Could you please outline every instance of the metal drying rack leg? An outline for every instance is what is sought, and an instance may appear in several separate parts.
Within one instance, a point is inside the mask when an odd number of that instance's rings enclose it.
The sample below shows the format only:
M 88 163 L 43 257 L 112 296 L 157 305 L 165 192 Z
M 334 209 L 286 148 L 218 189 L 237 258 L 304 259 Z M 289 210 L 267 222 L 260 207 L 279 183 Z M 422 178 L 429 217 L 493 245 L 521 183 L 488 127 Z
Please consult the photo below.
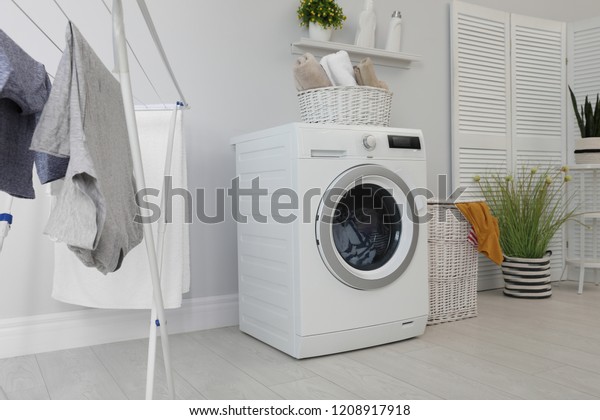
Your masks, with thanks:
M 165 185 L 167 176 L 171 175 L 171 170 L 175 132 L 177 123 L 177 116 L 180 105 L 179 102 L 172 113 L 168 138 L 163 180 L 164 180 L 160 207 L 162 213 L 158 223 L 157 247 L 158 265 L 162 278 L 163 272 L 162 272 L 164 252 L 164 240 L 166 232 L 166 225 L 165 214 L 166 204 Z M 154 380 L 154 369 L 156 357 L 156 347 L 158 327 L 155 323 L 157 319 L 157 313 L 156 306 L 153 304 L 151 312 L 148 354 L 147 379 L 146 388 L 146 399 L 152 399 Z
M 128 61 L 122 4 L 122 0 L 113 0 L 112 14 L 113 18 L 113 38 L 117 71 L 120 79 L 124 105 L 135 176 L 138 190 L 145 190 L 145 180 L 138 135 Z M 161 340 L 168 390 L 170 399 L 174 399 L 174 391 L 170 357 L 169 339 L 162 295 L 158 262 L 151 224 L 143 223 L 145 243 L 149 261 L 153 289 L 154 303 L 157 313 L 156 326 L 161 328 Z M 148 211 L 147 204 L 142 201 L 142 211 Z M 153 373 L 155 368 L 147 369 Z M 148 360 L 149 364 L 154 364 L 152 360 Z M 152 398 L 151 393 L 145 397 Z

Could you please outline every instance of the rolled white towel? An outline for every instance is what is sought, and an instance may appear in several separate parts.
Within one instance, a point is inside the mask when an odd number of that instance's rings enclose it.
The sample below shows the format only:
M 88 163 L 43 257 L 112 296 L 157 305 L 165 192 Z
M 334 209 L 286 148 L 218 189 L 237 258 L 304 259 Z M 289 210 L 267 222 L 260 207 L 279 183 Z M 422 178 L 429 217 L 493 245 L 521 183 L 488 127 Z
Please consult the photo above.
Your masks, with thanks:
M 353 67 L 347 52 L 342 50 L 335 53 L 324 56 L 321 60 L 320 63 L 334 86 L 356 86 L 357 84 L 354 74 Z

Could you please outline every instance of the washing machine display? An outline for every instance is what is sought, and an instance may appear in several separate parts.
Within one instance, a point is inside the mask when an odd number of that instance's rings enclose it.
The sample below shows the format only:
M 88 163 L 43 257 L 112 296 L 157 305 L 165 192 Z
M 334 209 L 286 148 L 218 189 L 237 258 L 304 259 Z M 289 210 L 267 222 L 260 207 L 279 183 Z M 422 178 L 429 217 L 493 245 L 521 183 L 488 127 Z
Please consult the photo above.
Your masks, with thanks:
M 317 214 L 316 227 L 316 237 L 321 257 L 332 274 L 340 281 L 353 288 L 366 290 L 384 287 L 397 280 L 409 265 L 415 250 L 418 238 L 418 226 L 414 212 L 414 199 L 410 187 L 394 172 L 379 165 L 359 165 L 346 171 L 333 181 L 322 198 Z

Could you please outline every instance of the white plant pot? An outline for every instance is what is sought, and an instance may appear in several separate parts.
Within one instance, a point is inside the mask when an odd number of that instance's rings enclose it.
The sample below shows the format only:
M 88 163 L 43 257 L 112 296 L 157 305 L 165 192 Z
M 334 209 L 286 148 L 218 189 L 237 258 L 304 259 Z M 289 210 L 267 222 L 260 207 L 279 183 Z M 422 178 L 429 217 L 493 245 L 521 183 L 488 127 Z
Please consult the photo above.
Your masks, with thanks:
M 531 258 L 504 257 L 502 264 L 502 271 L 505 283 L 504 295 L 520 298 L 546 298 L 552 296 L 550 260 L 551 253 L 549 252 L 542 258 L 535 259 Z
M 589 137 L 576 140 L 575 151 L 575 162 L 578 164 L 596 164 L 600 163 L 600 137 Z
M 332 36 L 333 31 L 332 27 L 328 28 L 324 28 L 318 23 L 309 22 L 309 37 L 311 40 L 322 41 L 330 41 Z

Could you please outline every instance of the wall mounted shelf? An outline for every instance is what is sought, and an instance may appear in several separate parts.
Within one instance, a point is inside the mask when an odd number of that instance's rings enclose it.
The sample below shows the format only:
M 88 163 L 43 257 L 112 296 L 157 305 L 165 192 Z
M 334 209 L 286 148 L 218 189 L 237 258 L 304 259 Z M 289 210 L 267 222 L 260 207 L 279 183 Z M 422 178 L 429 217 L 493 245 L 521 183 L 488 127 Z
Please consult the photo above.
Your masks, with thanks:
M 359 61 L 366 57 L 370 57 L 375 65 L 379 65 L 407 69 L 411 67 L 412 62 L 421 60 L 420 56 L 398 52 L 392 52 L 380 49 L 359 47 L 353 45 L 333 42 L 327 42 L 311 40 L 307 38 L 301 38 L 300 40 L 291 44 L 291 48 L 292 54 L 302 54 L 309 52 L 318 57 L 341 50 L 347 51 L 352 61 Z

